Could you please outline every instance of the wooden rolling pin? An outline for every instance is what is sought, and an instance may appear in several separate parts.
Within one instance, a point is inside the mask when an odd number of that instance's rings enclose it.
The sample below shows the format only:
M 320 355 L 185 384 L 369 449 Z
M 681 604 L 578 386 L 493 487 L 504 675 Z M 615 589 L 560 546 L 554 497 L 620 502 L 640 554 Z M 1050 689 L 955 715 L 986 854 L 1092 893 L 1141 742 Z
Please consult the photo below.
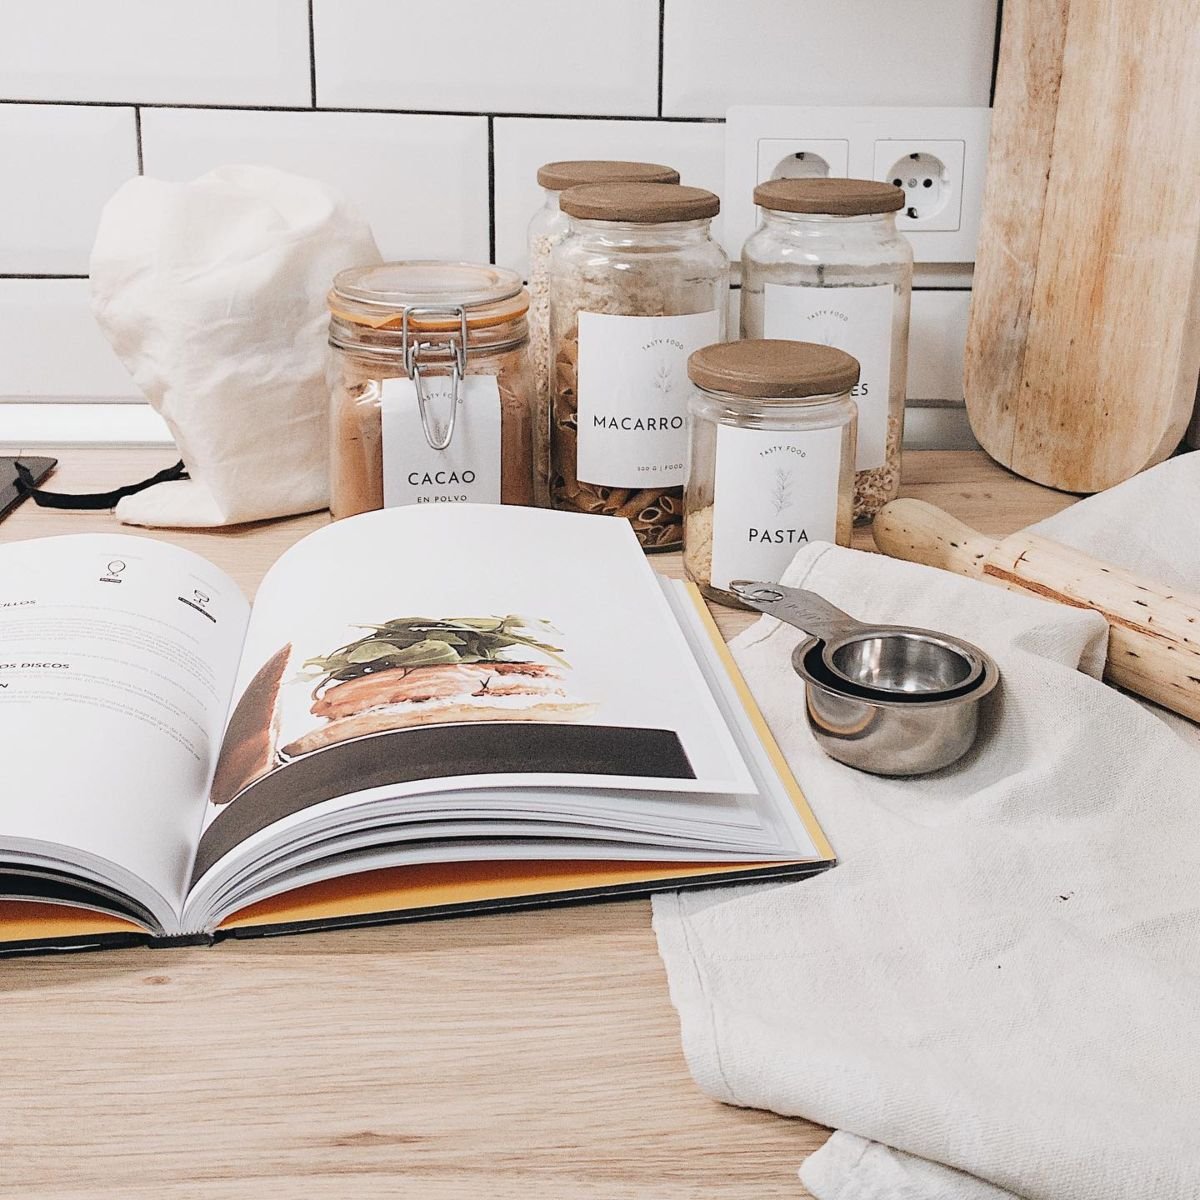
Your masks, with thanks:
M 1110 627 L 1105 680 L 1194 720 L 1200 722 L 1200 597 L 1138 576 L 1037 535 L 1022 531 L 998 541 L 970 528 L 937 507 L 914 499 L 900 499 L 887 504 L 874 519 L 873 536 L 879 549 L 890 556 L 972 576 L 1072 606 L 1093 609 L 1105 617 Z

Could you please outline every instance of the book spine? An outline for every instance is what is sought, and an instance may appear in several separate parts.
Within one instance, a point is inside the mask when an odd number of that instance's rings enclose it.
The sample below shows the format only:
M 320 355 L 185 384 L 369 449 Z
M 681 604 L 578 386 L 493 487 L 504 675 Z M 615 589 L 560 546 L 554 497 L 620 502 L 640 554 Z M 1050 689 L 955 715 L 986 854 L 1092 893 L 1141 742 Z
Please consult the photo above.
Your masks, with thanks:
M 148 939 L 146 945 L 150 948 L 175 947 L 185 946 L 212 945 L 215 940 L 213 934 L 205 932 L 155 936 Z

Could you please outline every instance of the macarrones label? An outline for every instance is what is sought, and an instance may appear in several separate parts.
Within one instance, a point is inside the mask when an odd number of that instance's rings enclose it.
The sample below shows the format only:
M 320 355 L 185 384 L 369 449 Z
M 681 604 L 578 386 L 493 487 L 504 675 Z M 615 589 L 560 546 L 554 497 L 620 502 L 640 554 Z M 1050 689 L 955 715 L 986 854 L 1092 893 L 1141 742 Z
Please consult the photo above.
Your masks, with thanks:
M 688 435 L 687 401 L 692 389 L 686 373 L 687 358 L 694 350 L 720 340 L 720 314 L 715 311 L 675 316 L 631 316 L 580 312 L 579 317 L 577 478 L 595 485 L 636 488 L 671 487 L 684 483 Z
M 764 285 L 764 337 L 800 340 L 832 346 L 856 357 L 861 367 L 860 383 L 850 392 L 858 407 L 857 471 L 879 468 L 885 464 L 891 366 L 894 289 L 890 284 L 859 286 L 802 286 L 768 283 Z

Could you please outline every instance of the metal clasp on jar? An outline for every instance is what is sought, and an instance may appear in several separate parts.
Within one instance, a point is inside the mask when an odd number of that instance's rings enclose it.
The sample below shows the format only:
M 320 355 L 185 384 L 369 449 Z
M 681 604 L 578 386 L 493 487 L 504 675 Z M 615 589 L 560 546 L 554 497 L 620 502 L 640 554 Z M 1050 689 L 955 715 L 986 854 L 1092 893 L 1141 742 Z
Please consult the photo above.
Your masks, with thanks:
M 439 306 L 405 306 L 402 315 L 402 352 L 405 371 L 414 384 L 423 429 L 429 448 L 442 452 L 450 446 L 453 437 L 459 403 L 460 389 L 465 377 L 468 332 L 465 310 L 461 305 Z M 433 423 L 430 413 L 429 399 L 426 395 L 420 353 L 444 349 L 431 341 L 421 341 L 410 336 L 410 317 L 453 316 L 459 319 L 458 341 L 450 336 L 447 348 L 451 355 L 451 404 L 449 417 L 443 438 Z

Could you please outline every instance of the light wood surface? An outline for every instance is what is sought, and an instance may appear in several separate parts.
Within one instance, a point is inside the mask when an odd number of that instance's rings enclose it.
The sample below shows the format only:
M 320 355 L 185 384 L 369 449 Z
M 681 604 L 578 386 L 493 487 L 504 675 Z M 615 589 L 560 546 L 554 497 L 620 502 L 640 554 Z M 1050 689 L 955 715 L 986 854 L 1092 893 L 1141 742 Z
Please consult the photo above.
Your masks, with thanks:
M 190 949 L 136 950 L 0 961 L 0 1151 L 0 1196 L 36 1200 L 121 1196 L 123 1200 L 411 1197 L 415 1200 L 591 1200 L 623 1198 L 749 1200 L 805 1196 L 795 1169 L 828 1133 L 806 1122 L 720 1105 L 702 1094 L 688 1076 L 645 901 L 440 921 Z M 1007 534 L 1066 506 L 1071 499 L 1016 479 L 975 452 L 927 452 L 907 457 L 905 492 L 932 501 L 993 536 Z M 311 516 L 225 532 L 154 533 L 195 549 L 231 573 L 249 591 L 282 550 L 327 518 Z M 168 463 L 164 451 L 70 450 L 48 487 L 97 491 L 139 478 Z M 37 510 L 28 502 L 0 526 L 0 540 L 117 528 L 110 515 Z M 723 630 L 731 634 L 751 618 L 719 610 Z M 678 554 L 654 559 L 664 571 L 679 572 Z
M 1008 0 L 1004 9 L 988 169 L 965 361 L 965 394 L 972 430 L 987 453 L 1027 478 L 1072 491 L 1093 492 L 1112 486 L 1167 456 L 1179 444 L 1192 412 L 1200 361 L 1200 197 L 1194 165 L 1200 153 L 1200 16 L 1196 0 L 1161 0 L 1153 4 L 1096 4 L 1086 0 Z

